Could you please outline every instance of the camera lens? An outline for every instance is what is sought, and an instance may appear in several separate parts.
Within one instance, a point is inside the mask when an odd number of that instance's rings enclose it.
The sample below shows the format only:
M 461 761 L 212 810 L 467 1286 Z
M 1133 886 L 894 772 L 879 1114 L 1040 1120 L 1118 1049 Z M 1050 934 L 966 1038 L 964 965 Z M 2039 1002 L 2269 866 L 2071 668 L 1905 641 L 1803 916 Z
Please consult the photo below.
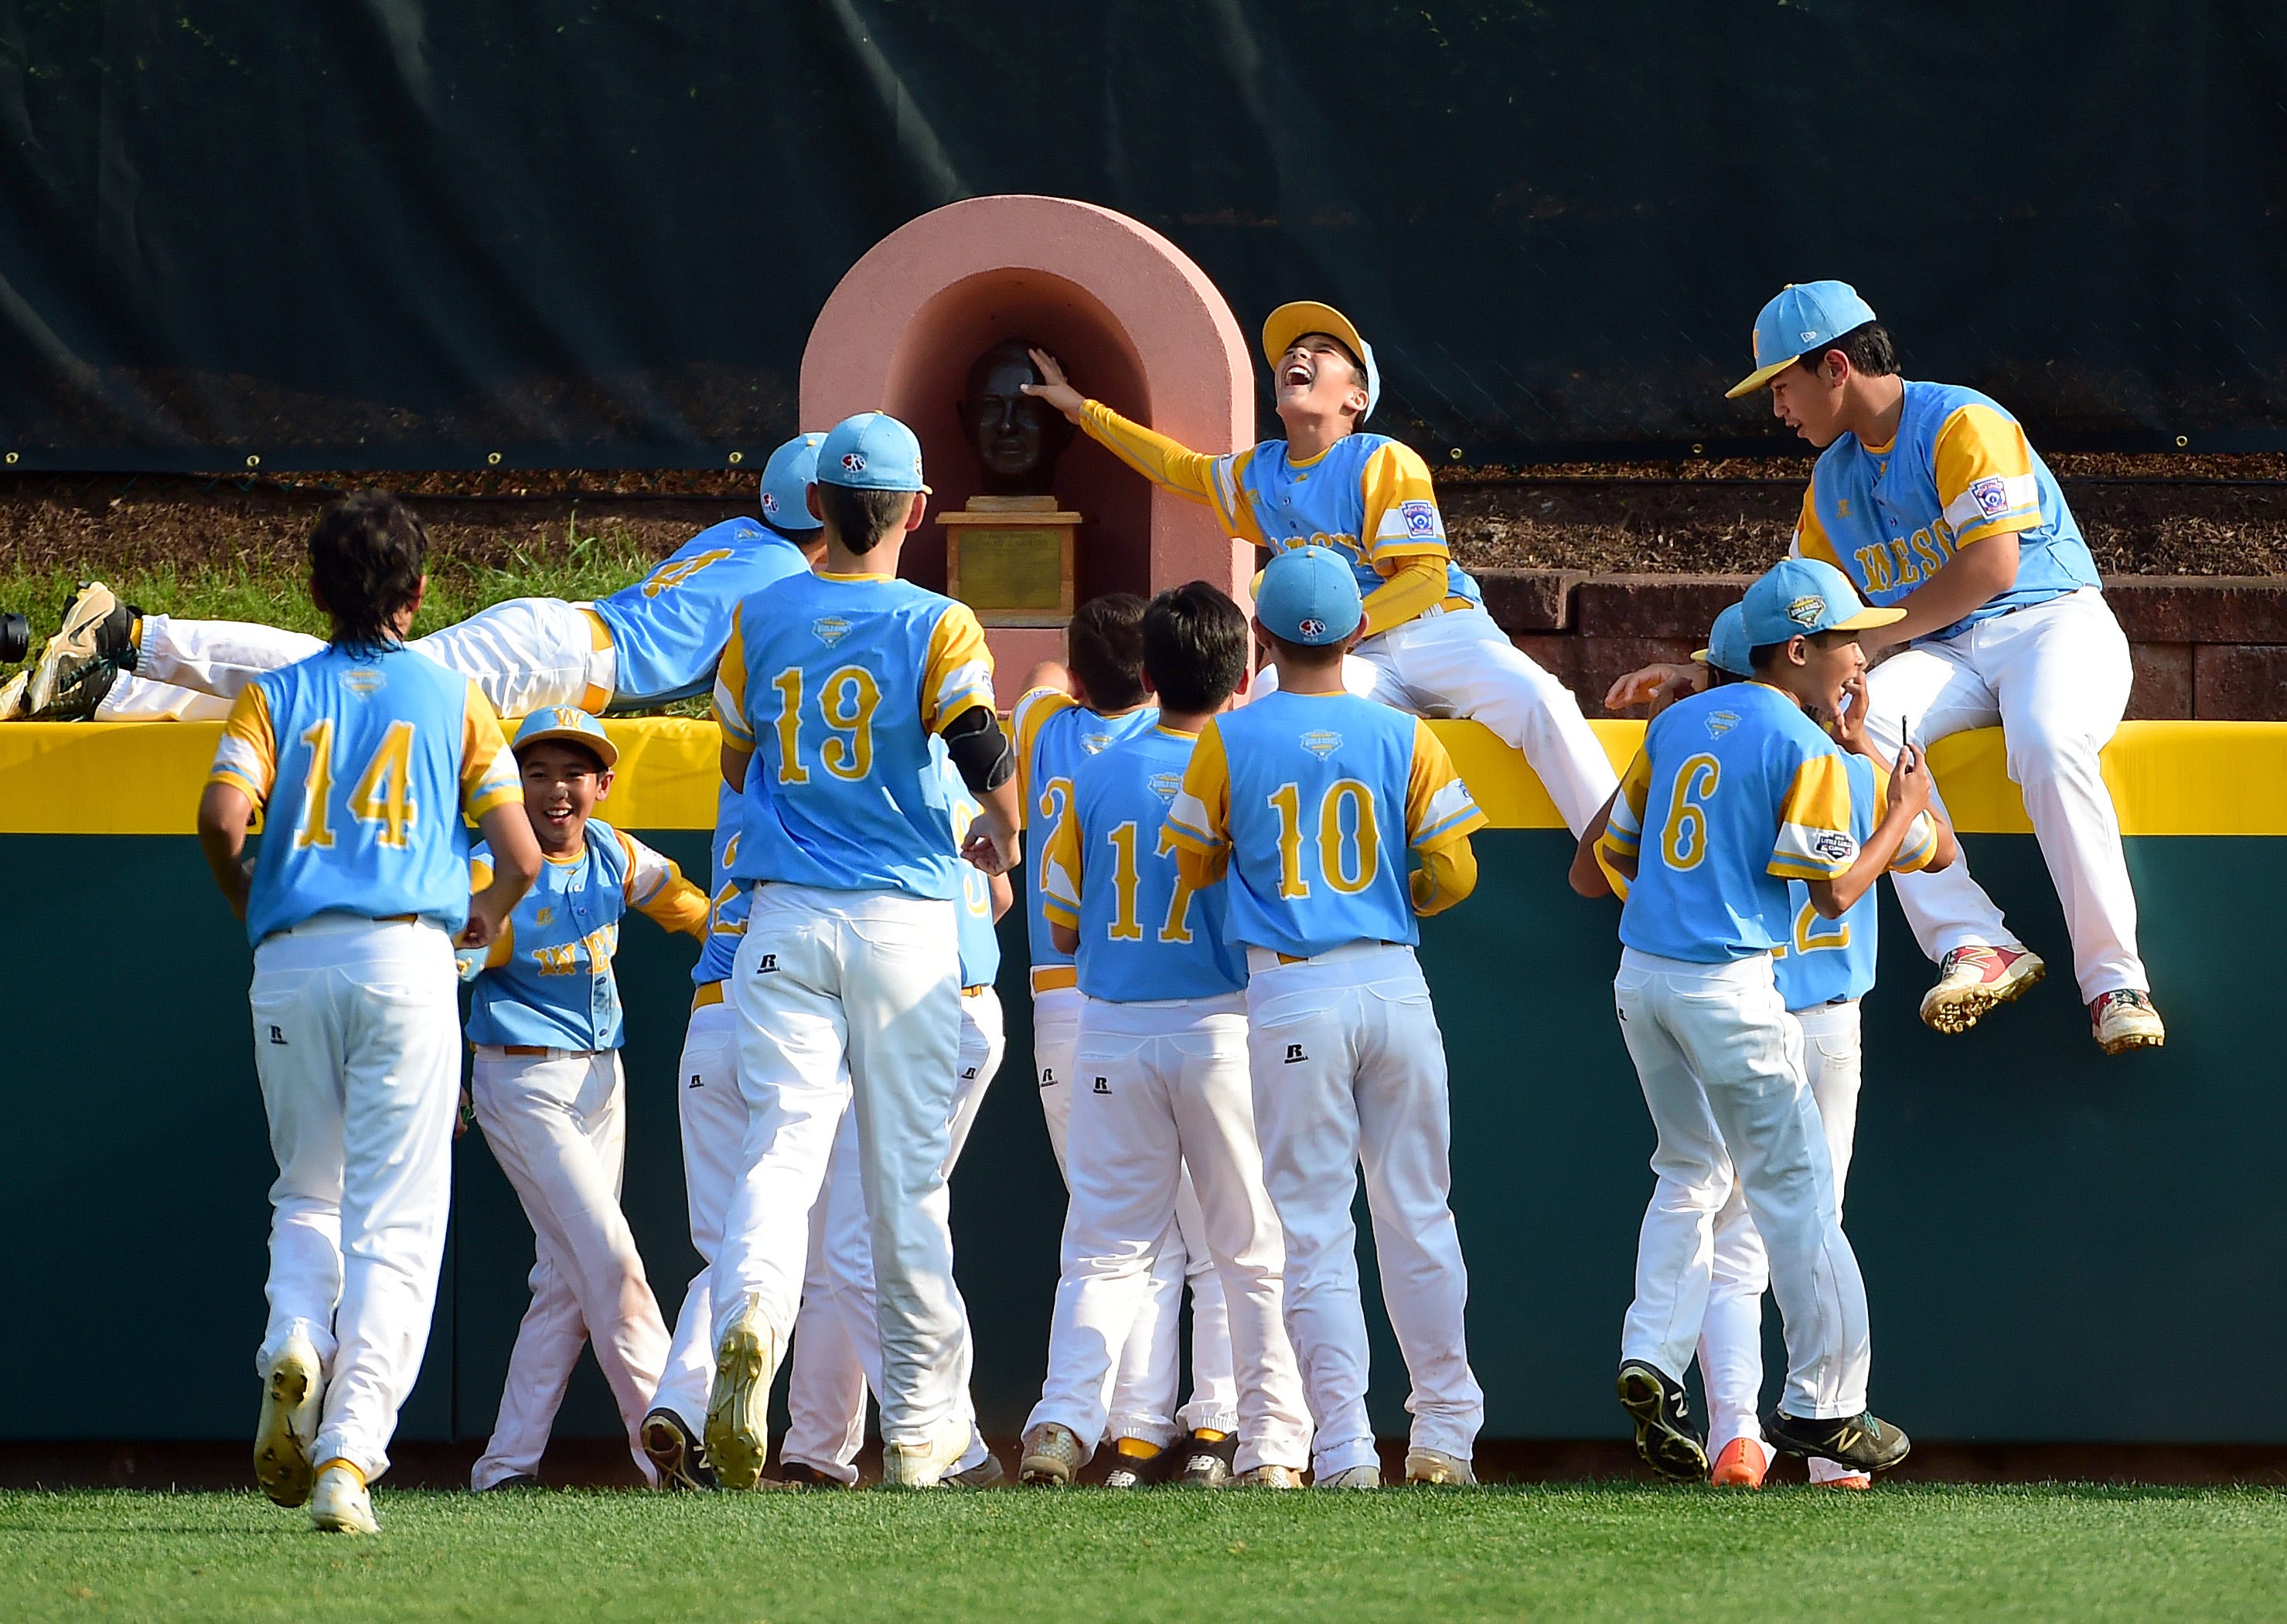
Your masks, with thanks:
M 12 663 L 23 660 L 29 652 L 31 635 L 29 622 L 24 615 L 17 613 L 0 614 L 0 663 Z

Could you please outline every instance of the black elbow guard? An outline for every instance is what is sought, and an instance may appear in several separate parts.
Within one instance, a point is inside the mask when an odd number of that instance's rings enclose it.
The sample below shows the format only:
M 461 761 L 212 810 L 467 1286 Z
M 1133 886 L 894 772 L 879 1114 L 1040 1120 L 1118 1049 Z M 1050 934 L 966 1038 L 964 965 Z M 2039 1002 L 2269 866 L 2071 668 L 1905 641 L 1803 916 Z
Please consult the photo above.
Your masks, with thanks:
M 1000 786 L 1012 777 L 1016 764 L 1014 752 L 991 709 L 980 705 L 963 712 L 943 729 L 941 735 L 953 761 L 971 793 L 981 795 Z

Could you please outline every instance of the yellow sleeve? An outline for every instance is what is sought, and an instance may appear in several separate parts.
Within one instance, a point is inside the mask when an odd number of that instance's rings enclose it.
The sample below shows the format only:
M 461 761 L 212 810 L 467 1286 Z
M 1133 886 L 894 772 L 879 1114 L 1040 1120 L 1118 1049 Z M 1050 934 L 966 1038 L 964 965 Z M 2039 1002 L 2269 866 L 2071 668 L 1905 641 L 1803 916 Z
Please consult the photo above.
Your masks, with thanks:
M 1807 484 L 1800 513 L 1791 549 L 1795 556 L 1827 563 L 1840 569 L 1841 563 L 1817 516 L 1811 485 Z
M 1266 543 L 1238 488 L 1236 466 L 1242 454 L 1219 455 L 1191 451 L 1172 439 L 1135 422 L 1096 400 L 1084 402 L 1080 426 L 1083 431 L 1157 485 L 1215 507 L 1228 533 L 1261 547 Z
M 718 665 L 711 710 L 725 743 L 739 750 L 752 753 L 755 742 L 746 717 L 745 702 L 748 676 L 740 619 L 741 605 L 734 609 L 731 629 Z
M 231 785 L 243 791 L 257 807 L 265 806 L 276 777 L 277 756 L 273 726 L 265 690 L 257 683 L 250 683 L 241 691 L 229 713 L 217 748 L 207 782 Z
M 678 864 L 621 831 L 613 830 L 629 859 L 625 891 L 627 903 L 671 933 L 689 934 L 702 940 L 708 933 L 710 903 L 707 895 L 681 874 Z
M 473 682 L 468 684 L 465 702 L 461 777 L 463 810 L 471 822 L 499 807 L 521 803 L 522 792 L 517 761 L 509 749 L 493 706 Z
M 487 970 L 507 965 L 513 954 L 513 914 L 503 921 L 500 931 L 487 948 L 483 966 Z M 472 894 L 482 890 L 492 883 L 494 873 L 487 849 L 480 847 L 471 856 L 471 890 Z
M 1359 538 L 1361 556 L 1378 566 L 1412 555 L 1445 558 L 1450 551 L 1427 464 L 1412 448 L 1394 441 L 1378 446 L 1367 460 L 1361 476 L 1364 508 Z
M 1811 755 L 1800 765 L 1782 802 L 1779 831 L 1766 871 L 1781 879 L 1828 879 L 1847 872 L 1858 853 L 1858 843 L 1852 831 L 1850 789 L 1846 761 L 1837 751 Z
M 981 706 L 990 712 L 993 706 L 993 665 L 981 627 L 967 604 L 951 601 L 932 631 L 921 684 L 922 725 L 929 731 L 938 732 L 965 712 Z
M 1364 633 L 1369 636 L 1409 622 L 1444 599 L 1450 593 L 1448 562 L 1443 554 L 1413 554 L 1374 564 L 1385 576 L 1385 581 L 1364 600 Z
M 1227 854 L 1230 785 L 1227 759 L 1215 720 L 1208 720 L 1190 757 L 1181 789 L 1171 803 L 1165 826 L 1175 847 L 1182 872 L 1190 880 L 1193 871 L 1183 863 L 1185 853 L 1220 857 Z M 1218 863 L 1215 875 L 1219 879 L 1222 870 Z M 1212 878 L 1199 884 L 1214 884 Z
M 1915 872 L 1926 868 L 1936 856 L 1939 847 L 1935 821 L 1927 811 L 1918 816 L 1903 840 L 1888 868 L 1891 872 Z M 1883 775 L 1877 769 L 1872 775 L 1874 785 L 1872 824 L 1878 827 L 1887 814 L 1887 788 Z
M 1955 550 L 1995 535 L 2018 532 L 2036 527 L 2040 522 L 2038 485 L 2033 473 L 2031 449 L 2020 425 L 2003 412 L 1972 401 L 1958 408 L 1941 427 L 1934 446 L 1935 482 L 1946 524 L 1953 534 Z
M 1041 903 L 1042 914 L 1049 922 L 1077 930 L 1083 881 L 1083 852 L 1076 812 L 1069 806 L 1049 835 L 1042 855 Z
M 1422 853 L 1422 865 L 1409 876 L 1410 892 L 1415 912 L 1424 918 L 1441 912 L 1467 898 L 1473 891 L 1477 879 L 1477 866 L 1470 843 L 1464 833 Z
M 1041 730 L 1050 718 L 1079 703 L 1066 691 L 1049 688 L 1032 689 L 1019 698 L 1012 714 L 1020 808 L 1028 818 L 1032 810 L 1033 754 Z
M 1649 753 L 1641 747 L 1620 780 L 1619 790 L 1612 803 L 1603 834 L 1600 837 L 1596 849 L 1599 863 L 1611 873 L 1610 858 L 1634 858 L 1640 850 L 1642 822 L 1650 778 Z
M 1445 747 L 1425 721 L 1416 721 L 1407 792 L 1406 824 L 1409 846 L 1424 855 L 1440 847 L 1461 840 L 1488 822 L 1455 770 Z

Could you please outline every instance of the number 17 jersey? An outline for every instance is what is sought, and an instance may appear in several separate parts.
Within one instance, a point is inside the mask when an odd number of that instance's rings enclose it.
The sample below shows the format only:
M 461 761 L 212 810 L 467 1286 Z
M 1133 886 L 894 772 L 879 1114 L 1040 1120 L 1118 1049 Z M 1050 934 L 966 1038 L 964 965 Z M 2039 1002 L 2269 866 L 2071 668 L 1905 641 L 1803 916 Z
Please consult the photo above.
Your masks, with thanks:
M 993 704 L 993 666 L 980 627 L 967 606 L 905 581 L 885 577 L 801 573 L 757 592 L 740 604 L 719 669 L 714 709 L 727 744 L 752 753 L 732 877 L 837 890 L 889 890 L 951 903 L 961 895 L 951 793 L 934 734 L 970 709 Z

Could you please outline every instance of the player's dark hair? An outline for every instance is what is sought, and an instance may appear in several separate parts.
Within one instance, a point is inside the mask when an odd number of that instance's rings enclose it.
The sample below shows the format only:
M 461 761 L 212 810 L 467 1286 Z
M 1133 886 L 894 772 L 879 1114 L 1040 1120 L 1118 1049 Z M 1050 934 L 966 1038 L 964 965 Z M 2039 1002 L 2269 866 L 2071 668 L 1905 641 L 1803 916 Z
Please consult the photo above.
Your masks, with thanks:
M 1261 634 L 1275 652 L 1301 666 L 1318 666 L 1338 661 L 1348 650 L 1340 643 L 1311 645 L 1294 643 L 1266 629 Z
M 612 769 L 606 765 L 600 752 L 592 745 L 576 739 L 558 737 L 531 741 L 520 747 L 511 746 L 521 769 L 525 751 L 544 745 L 554 745 L 579 753 L 587 759 L 591 771 L 599 777 Z
M 1246 671 L 1250 643 L 1246 619 L 1231 598 L 1205 580 L 1194 580 L 1160 593 L 1147 606 L 1141 625 L 1144 668 L 1157 691 L 1161 710 L 1194 714 L 1216 710 L 1236 690 Z
M 1892 337 L 1879 321 L 1869 321 L 1798 357 L 1798 364 L 1808 370 L 1817 372 L 1827 352 L 1841 351 L 1855 371 L 1871 376 L 1893 375 L 1898 371 Z
M 915 493 L 859 489 L 821 482 L 816 485 L 822 518 L 851 553 L 863 556 L 904 523 Z
M 1711 663 L 1707 666 L 1709 679 L 1708 685 L 1710 689 L 1738 683 L 1750 680 L 1745 676 Z
M 780 538 L 798 546 L 815 541 L 822 536 L 822 530 L 815 524 L 798 530 L 790 529 L 777 523 L 766 516 L 761 516 L 759 521 L 764 527 Z
M 1756 645 L 1750 650 L 1750 664 L 1753 671 L 1760 673 L 1769 669 L 1777 662 L 1782 652 L 1793 639 L 1790 638 L 1784 642 Z M 1813 645 L 1823 650 L 1832 646 L 1838 642 L 1858 641 L 1858 633 L 1830 627 L 1827 631 L 1800 634 Z
M 397 645 L 401 641 L 395 618 L 420 595 L 429 538 L 422 522 L 396 495 L 371 489 L 337 500 L 320 512 L 307 540 L 312 584 L 333 623 L 332 643 L 338 647 L 371 650 Z
M 1146 609 L 1145 600 L 1133 593 L 1113 593 L 1082 603 L 1067 628 L 1067 662 L 1072 672 L 1084 688 L 1089 706 L 1101 712 L 1124 711 L 1144 700 L 1143 623 Z

